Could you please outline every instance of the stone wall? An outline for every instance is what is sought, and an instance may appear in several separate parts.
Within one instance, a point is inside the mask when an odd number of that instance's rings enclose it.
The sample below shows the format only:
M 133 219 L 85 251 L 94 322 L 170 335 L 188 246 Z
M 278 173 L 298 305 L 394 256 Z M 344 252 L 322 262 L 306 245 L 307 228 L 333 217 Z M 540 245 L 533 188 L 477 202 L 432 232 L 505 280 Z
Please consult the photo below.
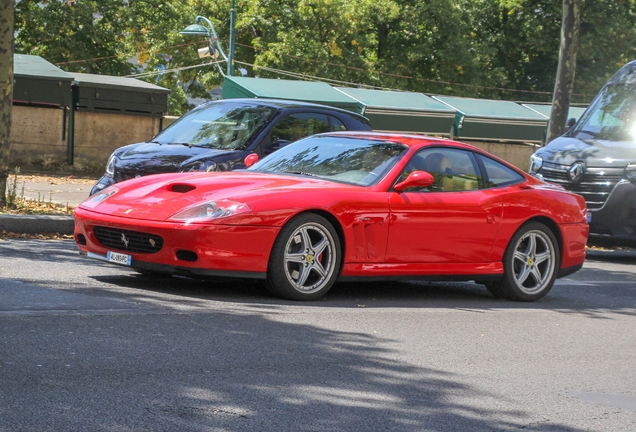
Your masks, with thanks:
M 102 175 L 107 159 L 116 148 L 129 144 L 148 140 L 159 132 L 161 126 L 166 127 L 174 118 L 161 119 L 144 116 L 80 111 L 75 113 L 74 156 L 72 165 L 68 165 L 68 118 L 61 109 L 26 106 L 13 106 L 11 132 L 10 167 L 20 167 L 22 173 L 43 173 L 72 174 L 89 176 Z

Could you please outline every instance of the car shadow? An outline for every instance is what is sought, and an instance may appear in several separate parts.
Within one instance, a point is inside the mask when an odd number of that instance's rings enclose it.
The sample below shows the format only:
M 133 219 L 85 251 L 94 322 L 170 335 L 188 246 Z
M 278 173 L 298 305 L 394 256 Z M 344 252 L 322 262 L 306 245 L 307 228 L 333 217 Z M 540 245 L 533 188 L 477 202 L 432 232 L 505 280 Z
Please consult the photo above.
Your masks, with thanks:
M 581 313 L 593 316 L 609 311 L 629 315 L 636 315 L 636 275 L 628 273 L 585 268 L 585 282 L 569 278 L 559 279 L 548 295 L 539 301 L 530 303 L 510 301 L 494 298 L 484 286 L 471 282 L 437 282 L 415 281 L 358 282 L 336 283 L 328 293 L 320 300 L 309 302 L 289 301 L 272 296 L 259 281 L 235 279 L 194 279 L 183 277 L 153 278 L 132 274 L 90 276 L 97 281 L 116 286 L 140 290 L 152 298 L 156 294 L 166 294 L 177 296 L 183 302 L 213 301 L 239 303 L 265 307 L 292 306 L 306 308 L 449 308 L 482 311 L 501 309 L 515 309 L 550 310 L 566 313 Z M 607 279 L 624 279 L 624 284 L 609 283 Z

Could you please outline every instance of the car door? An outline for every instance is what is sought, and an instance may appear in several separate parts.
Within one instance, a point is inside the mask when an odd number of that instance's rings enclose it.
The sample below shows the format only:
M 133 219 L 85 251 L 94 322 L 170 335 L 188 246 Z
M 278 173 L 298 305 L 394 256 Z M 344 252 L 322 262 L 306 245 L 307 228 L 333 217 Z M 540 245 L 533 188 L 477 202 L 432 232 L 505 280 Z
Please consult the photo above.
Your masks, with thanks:
M 386 261 L 390 263 L 473 263 L 486 262 L 496 238 L 500 223 L 502 202 L 496 190 L 484 188 L 484 180 L 475 156 L 471 151 L 449 148 L 426 148 L 415 154 L 398 180 L 405 178 L 409 171 L 415 170 L 426 171 L 432 174 L 435 180 L 434 184 L 425 188 L 410 188 L 401 192 L 391 192 L 390 197 L 390 225 Z

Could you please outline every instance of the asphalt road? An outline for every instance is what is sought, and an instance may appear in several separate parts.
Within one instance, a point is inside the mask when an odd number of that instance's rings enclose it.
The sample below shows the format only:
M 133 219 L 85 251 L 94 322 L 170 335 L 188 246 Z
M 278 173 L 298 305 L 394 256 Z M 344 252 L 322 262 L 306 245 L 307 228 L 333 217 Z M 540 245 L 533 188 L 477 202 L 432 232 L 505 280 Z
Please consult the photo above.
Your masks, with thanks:
M 0 240 L 0 431 L 543 431 L 636 431 L 636 254 L 592 252 L 583 270 L 560 281 L 543 301 L 527 304 L 495 300 L 480 286 L 469 283 L 386 283 L 337 285 L 323 301 L 298 304 L 270 297 L 255 283 L 232 281 L 199 281 L 182 278 L 146 279 L 124 268 L 109 266 L 78 256 L 73 241 Z

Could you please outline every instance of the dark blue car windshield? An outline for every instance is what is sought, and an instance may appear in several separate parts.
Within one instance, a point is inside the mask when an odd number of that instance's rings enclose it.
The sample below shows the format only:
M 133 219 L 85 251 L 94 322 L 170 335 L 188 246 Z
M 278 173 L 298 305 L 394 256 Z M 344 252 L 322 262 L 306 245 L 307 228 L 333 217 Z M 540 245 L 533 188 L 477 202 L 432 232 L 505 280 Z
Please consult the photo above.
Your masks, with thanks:
M 184 144 L 194 146 L 218 149 L 228 149 L 241 150 L 247 147 L 251 137 L 268 121 L 276 114 L 277 110 L 268 106 L 226 102 L 221 103 L 212 103 L 193 110 L 183 116 L 176 122 L 155 137 L 153 141 L 161 143 L 174 144 Z

